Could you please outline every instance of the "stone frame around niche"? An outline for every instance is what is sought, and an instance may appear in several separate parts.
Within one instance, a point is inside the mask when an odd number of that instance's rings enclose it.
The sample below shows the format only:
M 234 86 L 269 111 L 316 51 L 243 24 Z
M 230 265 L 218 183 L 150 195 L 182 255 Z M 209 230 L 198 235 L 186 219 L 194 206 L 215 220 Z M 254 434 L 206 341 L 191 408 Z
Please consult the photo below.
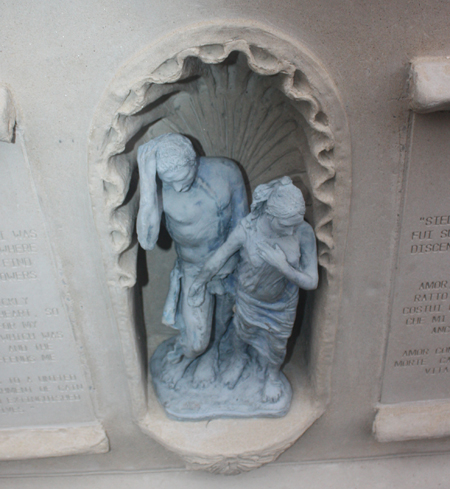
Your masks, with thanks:
M 252 22 L 228 22 L 197 25 L 171 34 L 145 49 L 124 65 L 107 88 L 96 111 L 89 136 L 89 183 L 94 217 L 101 242 L 106 281 L 113 304 L 115 321 L 120 334 L 129 385 L 129 392 L 135 420 L 143 431 L 169 449 L 179 454 L 191 468 L 223 473 L 236 473 L 255 468 L 275 459 L 298 439 L 324 412 L 329 399 L 335 337 L 339 319 L 339 310 L 351 188 L 351 147 L 346 115 L 333 81 L 319 60 L 303 45 L 265 26 Z M 130 193 L 136 164 L 123 156 L 127 143 L 150 120 L 134 116 L 152 103 L 148 87 L 172 83 L 189 75 L 187 59 L 196 58 L 207 64 L 219 64 L 235 51 L 243 53 L 251 70 L 262 75 L 281 74 L 283 95 L 298 104 L 309 129 L 310 166 L 309 171 L 310 190 L 317 209 L 313 224 L 319 244 L 320 284 L 314 295 L 310 326 L 306 333 L 304 352 L 298 354 L 299 360 L 285 370 L 293 385 L 294 397 L 291 409 L 286 417 L 277 419 L 222 419 L 209 422 L 177 422 L 167 418 L 147 383 L 147 360 L 136 325 L 136 308 L 133 289 L 136 283 L 136 263 L 138 246 L 134 231 L 138 204 L 138 192 Z

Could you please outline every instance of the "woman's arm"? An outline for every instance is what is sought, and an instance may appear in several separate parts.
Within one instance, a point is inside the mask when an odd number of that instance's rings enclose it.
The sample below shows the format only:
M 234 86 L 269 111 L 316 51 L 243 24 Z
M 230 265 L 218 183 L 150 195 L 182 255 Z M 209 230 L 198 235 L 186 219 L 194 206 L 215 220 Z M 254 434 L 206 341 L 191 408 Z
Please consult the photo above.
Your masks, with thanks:
M 300 264 L 300 271 L 290 266 L 290 274 L 285 276 L 290 280 L 295 283 L 301 288 L 305 290 L 313 290 L 317 288 L 318 284 L 318 268 L 316 242 L 315 234 L 311 226 L 305 222 L 302 226 L 300 232 L 300 249 L 301 253 Z
M 288 262 L 285 254 L 277 244 L 273 249 L 268 243 L 260 243 L 258 247 L 261 257 L 267 262 L 276 268 L 289 280 L 297 285 L 304 290 L 312 290 L 318 287 L 318 271 L 317 262 L 316 239 L 312 227 L 306 222 L 301 225 L 299 242 L 301 254 L 300 263 L 300 269 L 298 270 L 291 266 Z

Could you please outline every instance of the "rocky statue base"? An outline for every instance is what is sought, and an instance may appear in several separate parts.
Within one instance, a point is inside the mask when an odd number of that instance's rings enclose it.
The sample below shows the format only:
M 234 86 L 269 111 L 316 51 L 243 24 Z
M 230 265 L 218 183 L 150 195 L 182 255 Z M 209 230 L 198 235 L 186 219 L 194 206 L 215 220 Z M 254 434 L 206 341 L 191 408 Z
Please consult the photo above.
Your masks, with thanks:
M 281 417 L 285 416 L 288 412 L 292 396 L 292 391 L 289 382 L 285 376 L 281 373 L 282 391 L 280 398 L 275 402 L 262 402 L 262 394 L 265 382 L 264 373 L 254 358 L 251 357 L 234 389 L 230 389 L 225 385 L 220 376 L 226 365 L 228 356 L 221 347 L 221 358 L 226 358 L 219 365 L 219 375 L 217 379 L 206 387 L 195 387 L 193 377 L 199 358 L 193 361 L 177 384 L 175 390 L 160 379 L 163 374 L 166 354 L 174 348 L 175 337 L 163 342 L 156 350 L 150 362 L 150 370 L 156 394 L 159 401 L 164 408 L 168 417 L 177 420 L 194 421 L 207 420 L 215 418 Z

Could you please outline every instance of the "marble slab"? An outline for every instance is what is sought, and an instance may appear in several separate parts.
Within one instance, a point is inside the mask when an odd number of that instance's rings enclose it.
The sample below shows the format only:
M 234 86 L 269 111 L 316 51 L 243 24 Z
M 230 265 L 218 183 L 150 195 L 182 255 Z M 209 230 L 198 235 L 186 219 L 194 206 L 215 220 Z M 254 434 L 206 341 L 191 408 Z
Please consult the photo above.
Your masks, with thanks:
M 384 375 L 381 402 L 386 404 L 402 402 L 421 401 L 450 398 L 450 199 L 448 193 L 448 183 L 450 179 L 450 113 L 438 112 L 430 115 L 415 115 L 411 138 L 410 158 L 406 170 L 403 206 L 391 309 L 391 321 Z
M 48 236 L 20 135 L 14 144 L 0 142 L 0 164 L 1 168 L 0 191 L 1 218 L 0 223 L 0 458 L 22 458 L 84 452 L 91 449 L 92 442 L 101 451 L 109 450 L 105 434 L 95 419 L 89 394 L 90 384 L 87 380 L 80 356 L 82 346 L 76 340 L 69 318 L 70 298 L 64 289 L 64 276 L 58 269 Z M 25 451 L 22 438 L 25 433 L 28 441 Z M 59 428 L 49 430 L 50 426 Z

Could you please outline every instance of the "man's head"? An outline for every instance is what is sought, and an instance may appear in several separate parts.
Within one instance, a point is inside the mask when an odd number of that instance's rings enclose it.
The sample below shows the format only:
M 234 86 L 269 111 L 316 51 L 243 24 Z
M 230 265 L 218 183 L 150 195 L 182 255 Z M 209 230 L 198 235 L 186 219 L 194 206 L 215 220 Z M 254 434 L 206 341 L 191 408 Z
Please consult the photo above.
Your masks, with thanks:
M 170 185 L 176 192 L 184 192 L 189 190 L 195 179 L 198 165 L 197 156 L 190 140 L 182 135 L 176 134 L 167 134 L 158 144 L 156 150 L 156 170 L 163 184 Z
M 157 173 L 165 186 L 169 186 L 179 193 L 189 190 L 196 178 L 198 163 L 195 151 L 189 139 L 179 134 L 164 134 L 138 147 L 137 157 L 140 179 L 140 207 L 137 220 L 137 227 L 138 239 L 144 249 L 150 250 L 154 248 L 159 234 L 162 210 L 161 201 L 158 197 Z

